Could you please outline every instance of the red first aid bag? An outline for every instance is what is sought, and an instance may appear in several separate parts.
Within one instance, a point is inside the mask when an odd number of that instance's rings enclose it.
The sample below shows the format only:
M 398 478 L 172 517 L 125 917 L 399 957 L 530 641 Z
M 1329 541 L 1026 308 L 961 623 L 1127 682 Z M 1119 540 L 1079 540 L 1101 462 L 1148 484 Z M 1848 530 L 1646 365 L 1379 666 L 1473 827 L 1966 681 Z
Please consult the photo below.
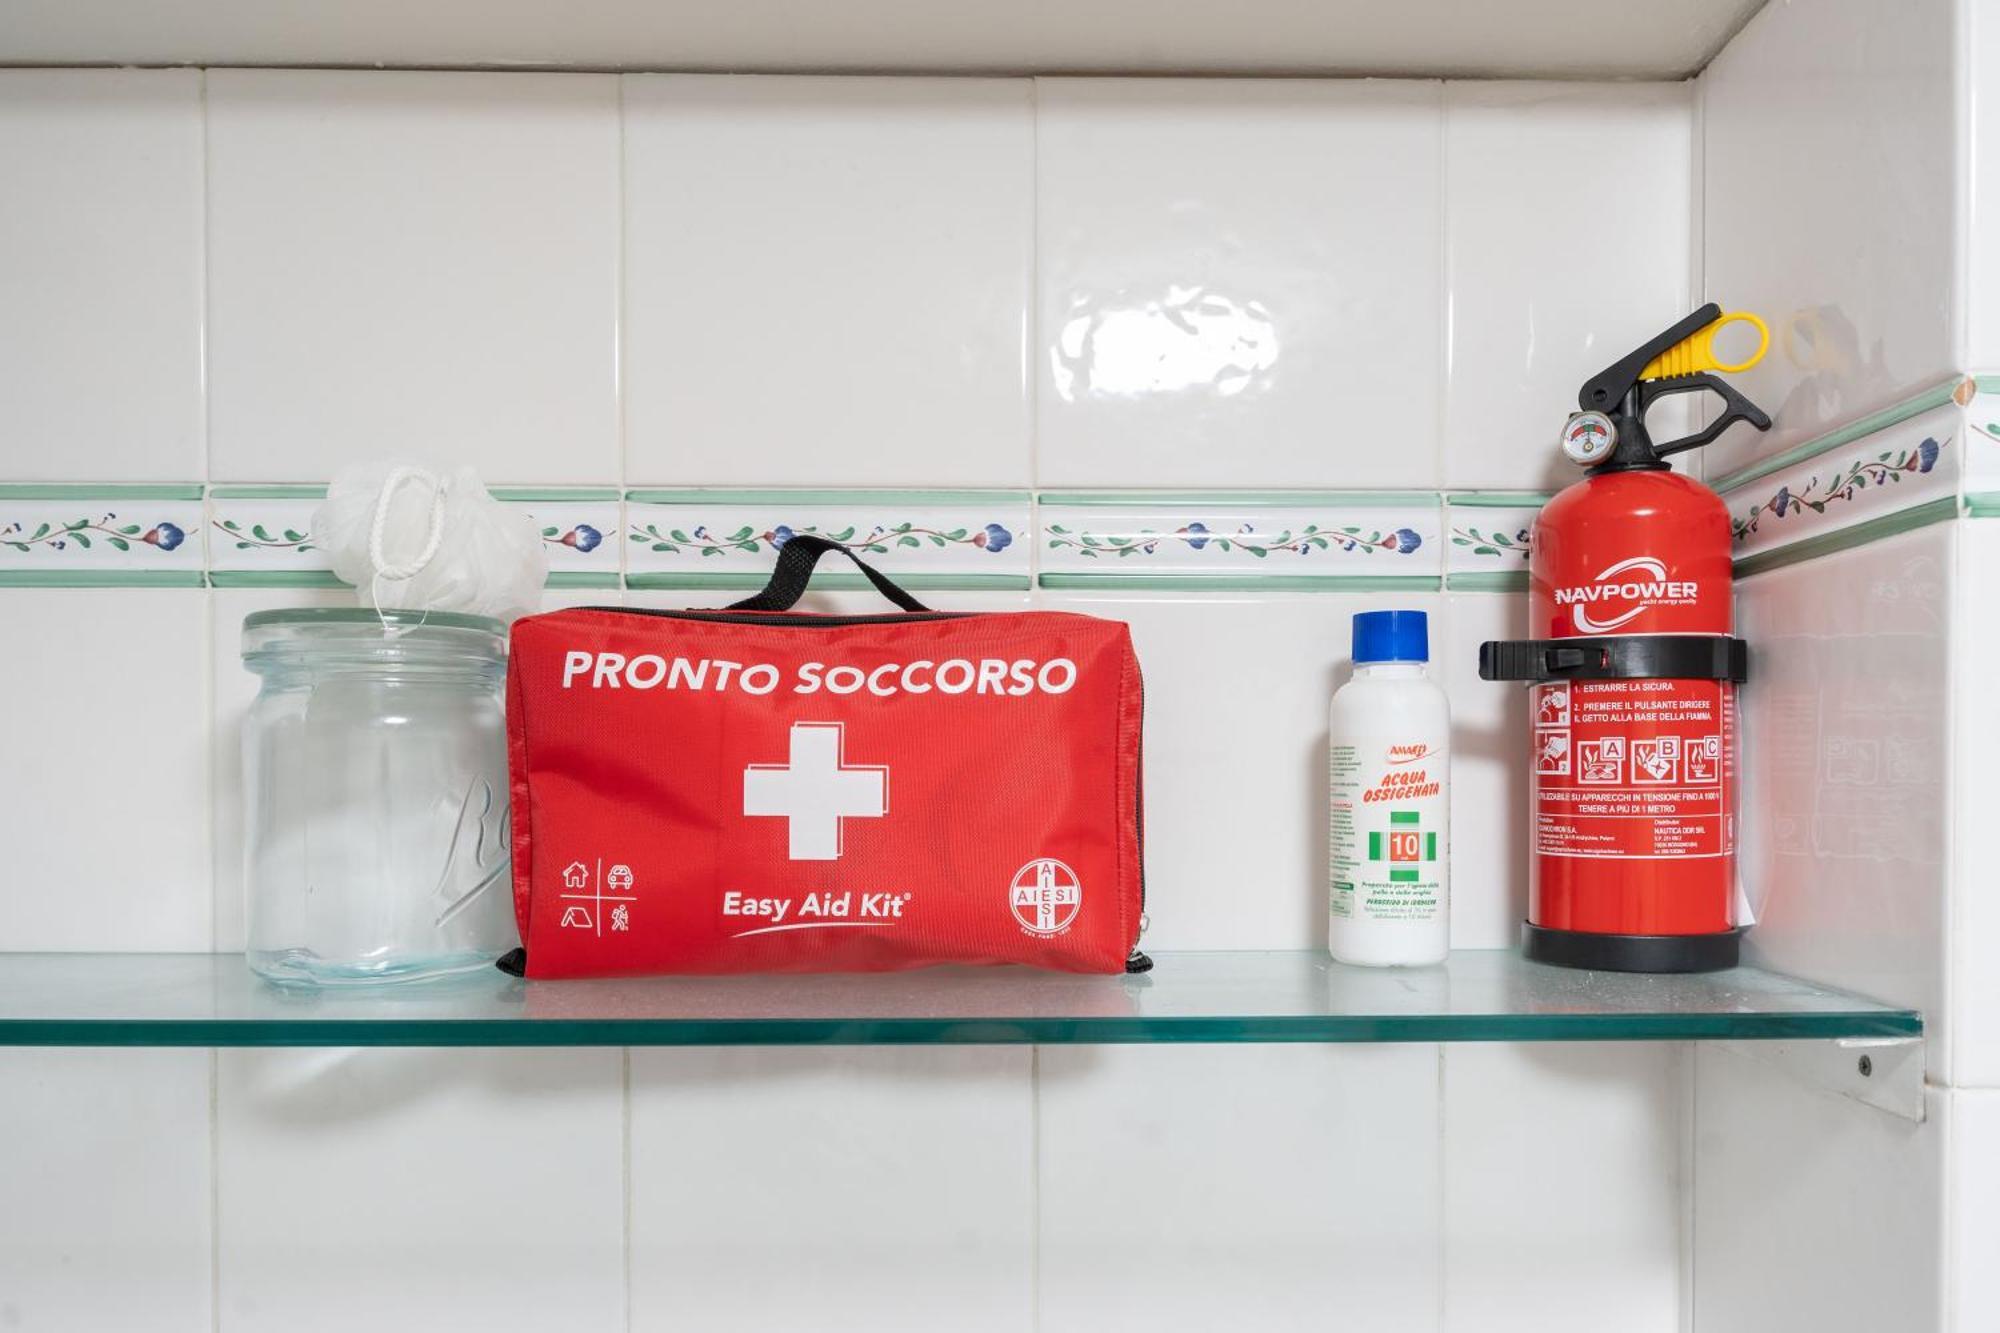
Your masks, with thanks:
M 659 973 L 884 970 L 944 963 L 1019 963 L 1086 973 L 1144 969 L 1136 944 L 1142 915 L 1141 677 L 1126 624 L 1072 613 L 933 613 L 841 546 L 802 534 L 787 541 L 764 591 L 721 612 L 580 608 L 527 617 L 513 625 L 507 691 L 515 903 L 524 950 L 501 961 L 504 969 L 533 978 Z M 870 616 L 792 613 L 822 553 L 845 553 L 901 611 Z

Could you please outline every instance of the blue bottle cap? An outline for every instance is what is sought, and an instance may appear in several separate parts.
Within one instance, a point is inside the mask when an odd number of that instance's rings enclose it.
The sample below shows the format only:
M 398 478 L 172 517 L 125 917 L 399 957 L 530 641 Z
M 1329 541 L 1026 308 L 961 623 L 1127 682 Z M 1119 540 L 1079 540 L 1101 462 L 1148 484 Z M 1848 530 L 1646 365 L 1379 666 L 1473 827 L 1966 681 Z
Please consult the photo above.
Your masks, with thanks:
M 1353 616 L 1352 659 L 1356 665 L 1389 662 L 1429 662 L 1427 612 L 1414 610 L 1388 610 L 1357 613 Z

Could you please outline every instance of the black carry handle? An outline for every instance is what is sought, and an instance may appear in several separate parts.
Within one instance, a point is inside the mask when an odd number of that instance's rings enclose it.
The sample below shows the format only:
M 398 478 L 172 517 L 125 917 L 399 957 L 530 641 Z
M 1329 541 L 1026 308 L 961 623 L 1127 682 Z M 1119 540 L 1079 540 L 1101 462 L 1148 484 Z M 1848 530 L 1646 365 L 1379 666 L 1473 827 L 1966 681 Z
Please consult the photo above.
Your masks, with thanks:
M 930 610 L 898 585 L 864 561 L 845 545 L 818 536 L 798 534 L 787 539 L 779 549 L 777 562 L 767 583 L 761 591 L 730 606 L 731 610 L 783 612 L 792 609 L 807 590 L 811 577 L 820 557 L 831 552 L 839 552 L 853 561 L 874 588 L 903 611 L 922 613 Z

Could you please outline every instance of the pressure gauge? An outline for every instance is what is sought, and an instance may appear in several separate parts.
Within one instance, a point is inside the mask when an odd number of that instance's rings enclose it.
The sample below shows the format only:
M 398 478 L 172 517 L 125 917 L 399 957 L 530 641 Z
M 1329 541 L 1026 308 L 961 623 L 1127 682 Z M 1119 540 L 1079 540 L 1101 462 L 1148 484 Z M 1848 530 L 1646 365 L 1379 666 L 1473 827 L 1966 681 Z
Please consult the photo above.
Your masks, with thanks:
M 1570 460 L 1582 466 L 1594 466 L 1609 457 L 1617 442 L 1617 427 L 1606 414 L 1594 411 L 1582 411 L 1569 416 L 1561 435 L 1561 448 Z

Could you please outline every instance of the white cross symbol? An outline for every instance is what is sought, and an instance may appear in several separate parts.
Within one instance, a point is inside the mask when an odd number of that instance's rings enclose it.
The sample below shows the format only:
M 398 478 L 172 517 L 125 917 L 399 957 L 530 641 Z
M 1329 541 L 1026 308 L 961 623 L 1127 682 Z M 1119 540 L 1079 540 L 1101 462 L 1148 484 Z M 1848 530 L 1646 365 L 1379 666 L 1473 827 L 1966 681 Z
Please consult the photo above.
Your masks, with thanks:
M 884 766 L 846 766 L 842 764 L 843 724 L 800 722 L 790 726 L 788 764 L 750 764 L 745 770 L 743 806 L 745 816 L 783 816 L 789 820 L 789 860 L 834 860 L 841 856 L 843 817 L 882 817 L 888 810 L 888 768 Z

